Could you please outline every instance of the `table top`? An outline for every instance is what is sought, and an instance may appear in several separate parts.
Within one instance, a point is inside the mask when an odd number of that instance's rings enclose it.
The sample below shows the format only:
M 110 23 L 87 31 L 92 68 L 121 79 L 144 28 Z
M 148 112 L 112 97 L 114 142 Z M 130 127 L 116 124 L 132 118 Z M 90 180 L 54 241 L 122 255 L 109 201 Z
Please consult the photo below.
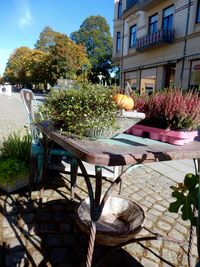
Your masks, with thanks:
M 47 122 L 38 123 L 38 127 L 42 133 L 65 149 L 72 153 L 76 157 L 84 161 L 95 165 L 104 166 L 116 166 L 129 165 L 137 163 L 143 163 L 161 161 L 170 160 L 187 159 L 200 158 L 200 142 L 195 141 L 191 143 L 180 146 L 172 145 L 170 144 L 152 140 L 151 139 L 139 137 L 127 134 L 121 134 L 114 137 L 110 139 L 98 139 L 94 140 L 70 138 L 62 134 L 57 130 L 49 128 Z

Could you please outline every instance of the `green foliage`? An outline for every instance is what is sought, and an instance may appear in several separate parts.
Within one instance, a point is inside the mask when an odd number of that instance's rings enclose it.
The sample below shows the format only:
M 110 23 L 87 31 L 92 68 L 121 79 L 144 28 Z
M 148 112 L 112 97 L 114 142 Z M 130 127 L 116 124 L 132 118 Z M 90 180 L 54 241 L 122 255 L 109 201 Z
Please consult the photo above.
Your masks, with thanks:
M 47 26 L 46 26 L 41 33 L 40 32 L 39 38 L 36 43 L 35 46 L 35 48 L 41 50 L 45 52 L 48 52 L 50 47 L 54 45 L 55 45 L 55 37 L 57 33 L 58 32 L 56 32 L 51 28 Z
M 16 180 L 23 178 L 28 175 L 28 166 L 30 155 L 31 140 L 31 136 L 28 134 L 21 135 L 17 133 L 12 133 L 5 139 L 4 140 L 0 147 L 0 181 L 2 185 L 6 185 L 8 182 L 11 186 Z
M 171 203 L 169 207 L 169 211 L 174 213 L 178 213 L 178 212 L 181 207 L 182 219 L 185 220 L 190 220 L 191 224 L 196 226 L 197 222 L 197 219 L 193 213 L 193 208 L 194 206 L 197 210 L 198 208 L 198 199 L 199 185 L 198 176 L 193 174 L 187 174 L 184 179 L 184 183 L 181 183 L 176 186 L 178 187 L 171 186 L 172 191 L 173 189 L 172 196 L 177 199 L 176 200 L 175 202 Z
M 84 47 L 80 45 L 77 45 L 73 42 L 64 34 L 57 33 L 54 39 L 54 45 L 52 45 L 49 49 L 49 65 L 48 69 L 49 73 L 49 79 L 48 79 L 51 85 L 55 84 L 58 78 L 75 78 L 77 73 L 81 69 L 83 65 L 87 65 L 88 68 L 90 68 L 90 64 L 86 55 Z
M 25 163 L 26 162 L 20 161 L 22 160 L 11 158 L 7 158 L 9 159 L 1 159 L 0 162 L 0 181 L 2 185 L 6 186 L 8 182 L 11 186 L 16 180 L 26 177 L 28 174 L 28 169 Z
M 81 136 L 87 136 L 87 130 L 91 129 L 100 129 L 111 128 L 115 129 L 116 125 L 116 115 L 118 110 L 116 105 L 113 100 L 113 89 L 106 88 L 102 86 L 98 85 L 87 85 L 83 85 L 80 89 L 56 90 L 52 90 L 46 99 L 43 107 L 42 107 L 44 114 L 48 114 L 49 119 L 56 123 L 54 124 L 66 132 Z
M 17 48 L 11 55 L 7 63 L 7 65 L 5 70 L 4 77 L 12 83 L 21 83 L 25 84 L 29 82 L 30 81 L 30 77 L 31 75 L 29 69 L 29 59 L 31 55 L 31 49 L 30 49 L 27 47 L 19 47 L 21 48 Z
M 17 133 L 13 132 L 15 133 L 12 133 L 5 139 L 4 140 L 0 147 L 0 160 L 8 159 L 12 158 L 20 160 L 28 164 L 30 155 L 31 137 L 29 134 L 21 135 Z
M 109 77 L 109 69 L 111 69 L 112 49 L 112 37 L 110 33 L 110 29 L 107 23 L 105 18 L 100 16 L 90 16 L 84 20 L 78 31 L 71 33 L 71 39 L 77 44 L 81 44 L 85 46 L 90 61 L 92 66 L 92 69 L 90 75 L 92 81 L 98 81 L 98 74 L 102 73 L 105 77 Z
M 37 85 L 43 82 L 46 88 L 48 83 L 52 85 L 56 84 L 58 78 L 69 78 L 76 79 L 78 75 L 82 74 L 82 67 L 87 65 L 88 71 L 91 67 L 85 49 L 82 45 L 78 45 L 73 42 L 67 35 L 56 32 L 47 27 L 46 27 L 42 33 L 40 34 L 40 38 L 35 45 L 37 49 L 31 49 L 27 47 L 21 47 L 16 49 L 10 57 L 7 63 L 7 66 L 4 75 L 5 79 L 13 84 L 17 83 L 22 85 L 22 86 L 30 88 L 33 84 Z

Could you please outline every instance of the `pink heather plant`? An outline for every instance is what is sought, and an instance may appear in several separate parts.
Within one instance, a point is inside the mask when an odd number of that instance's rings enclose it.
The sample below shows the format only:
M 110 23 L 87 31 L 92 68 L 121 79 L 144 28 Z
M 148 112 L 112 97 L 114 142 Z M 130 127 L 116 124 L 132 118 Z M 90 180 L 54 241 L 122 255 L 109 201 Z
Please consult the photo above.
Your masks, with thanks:
M 134 96 L 135 106 L 137 110 L 146 114 L 146 122 L 148 125 L 155 124 L 157 121 L 160 127 L 160 121 L 163 126 L 163 128 L 178 129 L 186 129 L 190 130 L 200 128 L 200 98 L 197 92 L 184 92 L 178 89 L 169 89 L 164 91 L 158 92 L 152 95 L 147 97 L 141 96 Z

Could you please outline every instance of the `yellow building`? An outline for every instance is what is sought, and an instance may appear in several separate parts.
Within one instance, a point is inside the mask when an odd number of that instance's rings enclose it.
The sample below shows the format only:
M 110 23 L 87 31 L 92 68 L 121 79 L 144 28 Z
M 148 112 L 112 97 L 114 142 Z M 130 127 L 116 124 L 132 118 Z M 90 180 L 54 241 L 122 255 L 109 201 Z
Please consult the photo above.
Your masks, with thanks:
M 200 0 L 115 0 L 113 47 L 113 60 L 120 65 L 120 82 L 122 87 L 129 83 L 133 90 L 139 90 L 148 94 L 152 93 L 152 91 L 172 86 L 185 89 L 192 88 L 200 88 Z

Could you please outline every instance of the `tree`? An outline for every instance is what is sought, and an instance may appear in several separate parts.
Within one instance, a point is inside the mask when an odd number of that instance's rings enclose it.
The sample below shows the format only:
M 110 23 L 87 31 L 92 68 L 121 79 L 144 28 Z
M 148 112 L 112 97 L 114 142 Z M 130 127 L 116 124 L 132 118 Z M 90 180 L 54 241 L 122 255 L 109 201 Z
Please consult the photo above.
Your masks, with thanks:
M 29 60 L 29 66 L 28 66 L 31 73 L 31 83 L 35 84 L 36 85 L 40 83 L 46 84 L 45 85 L 46 88 L 47 86 L 48 79 L 49 75 L 48 73 L 49 59 L 49 53 L 38 49 L 33 49 L 31 52 L 31 54 Z
M 77 76 L 82 74 L 83 65 L 88 67 L 86 68 L 90 68 L 90 63 L 87 56 L 85 49 L 82 45 L 78 45 L 73 42 L 67 35 L 56 32 L 53 32 L 53 35 L 45 35 L 44 32 L 50 33 L 50 30 L 46 28 L 46 30 L 41 33 L 42 38 L 37 42 L 37 49 L 30 49 L 27 47 L 21 47 L 16 49 L 9 59 L 7 65 L 4 76 L 6 80 L 10 81 L 13 84 L 20 84 L 24 86 L 30 87 L 34 84 L 36 85 L 40 83 L 44 83 L 44 88 L 47 88 L 47 83 L 54 85 L 59 78 L 77 78 Z
M 48 52 L 50 47 L 54 45 L 55 43 L 55 37 L 57 33 L 48 26 L 47 25 L 41 33 L 40 32 L 39 38 L 36 43 L 35 46 L 36 49 L 39 49 L 43 51 Z
M 111 69 L 112 47 L 112 39 L 109 26 L 106 21 L 104 17 L 100 16 L 91 16 L 86 18 L 80 27 L 78 31 L 71 33 L 71 39 L 77 44 L 81 44 L 85 46 L 90 62 L 92 66 L 90 78 L 93 82 L 98 82 L 98 76 L 100 73 L 107 78 L 110 77 L 109 73 L 109 69 Z
M 19 47 L 21 48 L 17 48 L 10 57 L 7 63 L 4 75 L 5 79 L 9 81 L 14 84 L 17 83 L 21 84 L 24 86 L 28 83 L 30 82 L 31 74 L 29 66 L 29 61 L 32 51 L 27 47 Z
M 50 46 L 49 49 L 49 81 L 52 86 L 56 82 L 58 78 L 76 78 L 77 72 L 81 70 L 83 65 L 87 65 L 89 69 L 90 63 L 88 59 L 86 54 L 85 49 L 82 45 L 77 45 L 68 38 L 66 34 L 56 33 L 54 41 L 54 45 Z

